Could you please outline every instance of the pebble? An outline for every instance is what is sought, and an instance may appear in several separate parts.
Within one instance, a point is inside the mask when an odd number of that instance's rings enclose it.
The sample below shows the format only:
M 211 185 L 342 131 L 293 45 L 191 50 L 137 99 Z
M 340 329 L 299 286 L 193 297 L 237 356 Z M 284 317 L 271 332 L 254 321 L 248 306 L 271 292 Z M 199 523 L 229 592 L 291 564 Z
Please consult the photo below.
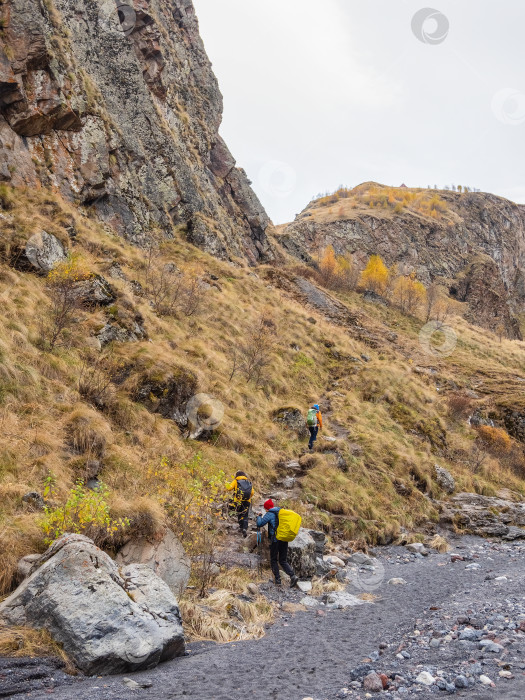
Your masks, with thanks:
M 372 671 L 363 679 L 363 687 L 366 691 L 373 692 L 379 692 L 383 691 L 383 683 L 380 676 L 376 672 Z
M 454 684 L 456 688 L 461 689 L 467 688 L 470 686 L 466 677 L 462 675 L 455 677 L 455 679 Z
M 388 582 L 389 585 L 406 585 L 407 581 L 402 578 L 391 578 Z
M 483 685 L 492 686 L 494 685 L 493 681 L 487 676 L 485 675 L 481 675 L 479 678 L 480 681 Z
M 429 686 L 433 685 L 435 683 L 435 679 L 429 672 L 423 671 L 417 676 L 416 681 L 416 682 L 424 685 Z

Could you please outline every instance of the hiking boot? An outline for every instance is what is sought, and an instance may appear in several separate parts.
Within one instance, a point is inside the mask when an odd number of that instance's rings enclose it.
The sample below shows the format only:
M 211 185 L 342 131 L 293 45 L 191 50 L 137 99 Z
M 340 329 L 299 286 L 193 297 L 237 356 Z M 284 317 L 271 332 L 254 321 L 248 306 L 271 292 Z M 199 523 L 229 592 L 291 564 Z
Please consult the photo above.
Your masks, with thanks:
M 246 530 L 242 530 L 242 534 L 243 538 L 245 538 L 249 535 L 248 534 Z
M 282 582 L 279 580 L 274 582 L 276 587 L 280 588 L 282 586 Z
M 291 588 L 295 587 L 299 580 L 298 576 L 295 575 L 291 577 L 290 586 Z

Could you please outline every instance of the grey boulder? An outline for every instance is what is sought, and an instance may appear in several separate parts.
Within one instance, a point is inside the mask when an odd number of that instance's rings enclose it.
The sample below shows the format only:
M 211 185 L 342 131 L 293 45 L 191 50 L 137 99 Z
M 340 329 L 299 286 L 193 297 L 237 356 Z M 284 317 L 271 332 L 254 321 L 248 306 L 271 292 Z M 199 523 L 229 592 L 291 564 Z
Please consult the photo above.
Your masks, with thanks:
M 310 579 L 315 575 L 317 566 L 316 557 L 316 542 L 307 530 L 301 528 L 297 536 L 293 541 L 289 543 L 289 561 L 297 576 L 302 579 Z
M 171 530 L 167 530 L 161 541 L 151 542 L 145 538 L 132 540 L 123 546 L 116 556 L 116 562 L 123 565 L 136 564 L 145 564 L 164 581 L 175 595 L 180 595 L 187 586 L 191 571 L 191 562 L 178 538 Z
M 67 534 L 58 539 L 36 563 L 32 573 L 0 606 L 0 620 L 7 624 L 45 629 L 59 642 L 78 667 L 87 674 L 105 675 L 153 668 L 160 662 L 171 659 L 184 653 L 185 642 L 177 600 L 167 585 L 146 565 L 134 564 L 120 568 L 113 560 L 86 537 Z
M 449 471 L 440 466 L 436 464 L 434 465 L 435 477 L 437 483 L 446 493 L 451 494 L 455 492 L 456 486 L 455 481 L 453 477 Z
M 35 271 L 46 274 L 50 272 L 57 264 L 66 260 L 66 252 L 60 240 L 53 235 L 42 231 L 31 236 L 25 246 L 25 259 L 31 268 Z

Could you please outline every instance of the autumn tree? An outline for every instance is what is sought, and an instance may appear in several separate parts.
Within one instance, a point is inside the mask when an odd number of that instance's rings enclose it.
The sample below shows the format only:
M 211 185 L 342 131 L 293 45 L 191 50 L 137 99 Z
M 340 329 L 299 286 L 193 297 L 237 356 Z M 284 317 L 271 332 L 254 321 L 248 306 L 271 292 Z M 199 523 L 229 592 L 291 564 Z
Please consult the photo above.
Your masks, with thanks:
M 372 255 L 369 260 L 366 267 L 361 274 L 360 285 L 365 291 L 373 292 L 379 295 L 383 295 L 385 292 L 388 284 L 389 276 L 389 270 L 379 255 Z
M 358 269 L 351 256 L 336 255 L 333 246 L 328 246 L 324 251 L 319 262 L 319 280 L 325 287 L 334 289 L 347 290 L 353 290 L 357 285 L 359 274 Z
M 425 286 L 416 278 L 415 273 L 406 276 L 402 276 L 398 278 L 395 284 L 393 295 L 394 301 L 404 313 L 414 315 L 425 301 L 426 293 Z
M 51 303 L 47 313 L 43 316 L 40 326 L 40 333 L 42 342 L 49 350 L 53 350 L 63 337 L 65 333 L 75 322 L 76 314 L 81 303 L 81 296 L 79 292 L 79 284 L 90 279 L 92 274 L 78 256 L 70 256 L 67 260 L 56 265 L 49 273 L 47 277 L 47 288 Z

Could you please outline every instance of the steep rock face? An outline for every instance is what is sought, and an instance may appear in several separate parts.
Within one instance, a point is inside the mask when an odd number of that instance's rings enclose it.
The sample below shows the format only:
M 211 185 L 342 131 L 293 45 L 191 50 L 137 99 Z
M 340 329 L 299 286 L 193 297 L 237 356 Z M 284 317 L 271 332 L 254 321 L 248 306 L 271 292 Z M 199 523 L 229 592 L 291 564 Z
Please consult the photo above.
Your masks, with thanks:
M 399 213 L 369 207 L 364 198 L 355 195 L 353 208 L 342 211 L 343 206 L 335 205 L 331 211 L 315 200 L 291 223 L 280 228 L 278 239 L 287 252 L 306 262 L 312 262 L 320 250 L 331 244 L 337 253 L 350 253 L 363 265 L 371 254 L 380 254 L 388 265 L 398 263 L 401 272 L 416 271 L 420 279 L 427 284 L 436 279 L 452 283 L 481 255 L 494 263 L 485 269 L 487 287 L 497 302 L 496 321 L 483 313 L 476 299 L 469 297 L 473 287 L 479 287 L 479 267 L 475 270 L 477 282 L 466 286 L 463 301 L 473 302 L 471 320 L 493 329 L 503 320 L 509 337 L 519 337 L 510 314 L 525 309 L 525 208 L 495 195 L 480 193 L 460 193 L 440 191 L 438 196 L 445 202 L 447 210 L 442 216 L 435 218 L 405 209 Z
M 191 0 L 87 0 L 5 0 L 0 7 L 0 17 L 4 27 L 0 41 L 0 179 L 18 185 L 54 187 L 76 202 L 88 206 L 120 234 L 138 245 L 145 243 L 150 227 L 161 228 L 170 237 L 178 226 L 192 242 L 221 257 L 241 256 L 253 263 L 273 257 L 265 233 L 270 222 L 244 171 L 235 167 L 235 161 L 218 132 L 222 115 L 222 97 L 199 35 L 198 24 Z

